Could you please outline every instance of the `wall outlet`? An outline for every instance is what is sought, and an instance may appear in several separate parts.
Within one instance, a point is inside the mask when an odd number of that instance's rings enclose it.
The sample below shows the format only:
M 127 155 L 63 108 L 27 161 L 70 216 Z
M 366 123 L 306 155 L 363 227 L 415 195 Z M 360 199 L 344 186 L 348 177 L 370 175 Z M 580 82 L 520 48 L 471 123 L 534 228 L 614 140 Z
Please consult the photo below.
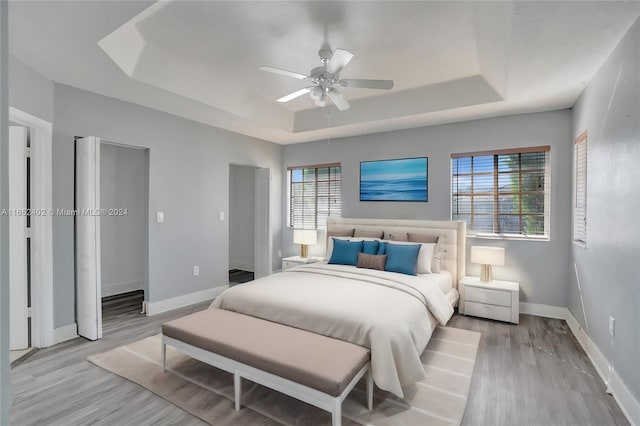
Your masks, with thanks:
M 193 269 L 193 274 L 194 276 L 198 276 L 199 274 L 199 266 L 194 266 Z
M 158 211 L 157 214 L 156 219 L 158 223 L 163 223 L 165 220 L 164 212 L 160 211 Z
M 615 335 L 615 319 L 611 316 L 609 316 L 609 333 L 613 338 Z
M 219 219 L 220 221 L 224 221 L 225 219 L 225 215 L 224 211 L 220 211 L 219 214 Z

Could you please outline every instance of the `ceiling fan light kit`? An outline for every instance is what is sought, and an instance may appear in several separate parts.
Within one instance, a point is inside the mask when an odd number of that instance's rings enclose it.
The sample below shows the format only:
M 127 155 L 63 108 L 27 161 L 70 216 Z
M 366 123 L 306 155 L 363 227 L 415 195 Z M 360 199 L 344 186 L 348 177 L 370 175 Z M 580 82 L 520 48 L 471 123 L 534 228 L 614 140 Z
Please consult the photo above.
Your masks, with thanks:
M 383 90 L 390 90 L 394 85 L 393 80 L 346 79 L 340 79 L 340 73 L 355 55 L 348 51 L 343 49 L 332 50 L 326 43 L 320 50 L 318 54 L 323 65 L 312 69 L 308 76 L 298 73 L 268 66 L 260 66 L 260 70 L 297 79 L 309 81 L 313 84 L 277 99 L 277 102 L 284 103 L 290 101 L 308 93 L 316 106 L 323 107 L 327 105 L 328 97 L 340 111 L 349 109 L 350 105 L 339 90 L 333 86 L 376 89 Z

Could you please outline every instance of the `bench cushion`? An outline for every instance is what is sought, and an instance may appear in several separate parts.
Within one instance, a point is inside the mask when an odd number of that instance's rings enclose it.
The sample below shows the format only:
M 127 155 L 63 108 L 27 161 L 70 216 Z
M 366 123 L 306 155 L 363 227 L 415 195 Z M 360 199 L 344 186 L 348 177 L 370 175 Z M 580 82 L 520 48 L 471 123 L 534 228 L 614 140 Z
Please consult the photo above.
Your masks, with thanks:
M 217 354 L 334 396 L 339 396 L 355 375 L 370 359 L 369 350 L 351 343 L 231 311 L 216 309 L 208 309 L 162 324 L 162 332 L 166 336 Z

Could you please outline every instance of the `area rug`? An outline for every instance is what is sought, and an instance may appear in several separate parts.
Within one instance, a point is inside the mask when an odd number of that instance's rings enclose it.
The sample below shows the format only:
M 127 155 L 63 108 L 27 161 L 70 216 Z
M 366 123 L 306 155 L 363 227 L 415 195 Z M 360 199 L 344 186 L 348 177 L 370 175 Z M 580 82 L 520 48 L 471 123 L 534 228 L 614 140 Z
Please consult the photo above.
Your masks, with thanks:
M 140 385 L 207 423 L 214 425 L 331 425 L 331 415 L 327 412 L 262 386 L 243 380 L 242 409 L 235 412 L 233 405 L 233 375 L 191 358 L 167 346 L 167 373 L 163 374 L 161 369 L 160 334 L 87 358 L 90 362 L 108 371 Z M 438 327 L 421 357 L 426 371 L 426 379 L 405 388 L 405 398 L 399 398 L 376 387 L 374 395 L 374 408 L 371 412 L 366 409 L 366 394 L 363 380 L 343 403 L 343 424 L 375 426 L 392 425 L 459 425 L 463 417 L 480 339 L 480 333 L 447 327 Z

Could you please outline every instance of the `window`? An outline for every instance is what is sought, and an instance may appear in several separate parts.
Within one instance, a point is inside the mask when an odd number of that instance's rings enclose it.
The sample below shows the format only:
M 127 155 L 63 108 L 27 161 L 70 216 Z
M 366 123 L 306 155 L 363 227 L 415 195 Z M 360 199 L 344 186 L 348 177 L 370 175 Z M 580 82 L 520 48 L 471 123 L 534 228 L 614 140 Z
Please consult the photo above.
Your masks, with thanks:
M 549 171 L 548 162 L 549 146 L 460 154 L 452 154 L 452 220 L 461 220 L 466 221 L 469 234 L 481 235 L 485 234 L 513 237 L 528 237 L 532 238 L 549 236 Z
M 587 231 L 586 224 L 587 186 L 587 131 L 585 131 L 575 140 L 574 149 L 574 192 L 573 196 L 574 200 L 573 215 L 573 240 L 579 243 L 586 244 Z
M 288 184 L 288 226 L 303 229 L 325 229 L 327 216 L 341 216 L 341 167 L 339 163 L 297 167 L 289 167 L 287 176 Z

